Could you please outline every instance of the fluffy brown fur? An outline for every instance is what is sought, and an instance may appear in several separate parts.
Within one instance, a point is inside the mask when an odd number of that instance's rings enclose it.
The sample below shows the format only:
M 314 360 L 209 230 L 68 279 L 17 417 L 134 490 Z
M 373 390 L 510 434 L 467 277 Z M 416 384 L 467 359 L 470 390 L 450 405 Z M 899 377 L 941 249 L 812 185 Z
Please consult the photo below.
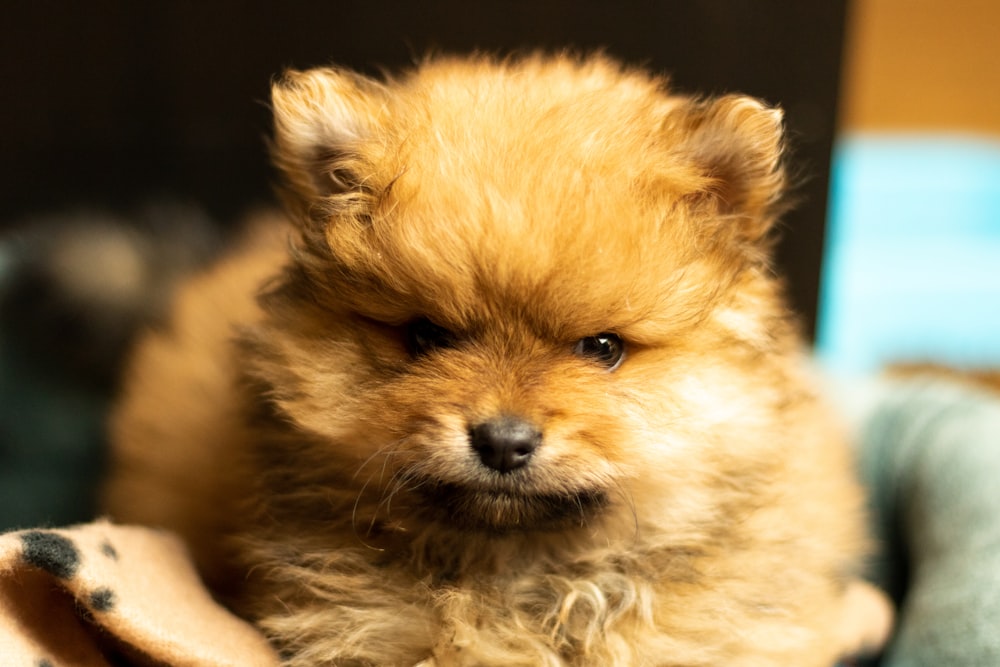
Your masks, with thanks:
M 782 193 L 781 113 L 743 96 L 701 101 L 670 94 L 664 82 L 600 58 L 530 57 L 512 61 L 437 59 L 394 81 L 377 82 L 334 68 L 289 73 L 273 87 L 274 155 L 287 183 L 288 220 L 260 224 L 247 245 L 179 293 L 173 325 L 139 347 L 112 429 L 116 447 L 106 504 L 115 518 L 170 527 L 184 535 L 207 578 L 236 609 L 257 622 L 293 665 L 624 665 L 829 667 L 845 646 L 845 600 L 863 548 L 859 494 L 840 435 L 815 395 L 796 332 L 769 266 L 769 238 Z M 502 419 L 514 424 L 517 466 L 492 466 L 477 451 L 476 428 Z M 502 449 L 509 431 L 493 429 L 486 446 Z M 625 357 L 615 366 L 619 338 Z

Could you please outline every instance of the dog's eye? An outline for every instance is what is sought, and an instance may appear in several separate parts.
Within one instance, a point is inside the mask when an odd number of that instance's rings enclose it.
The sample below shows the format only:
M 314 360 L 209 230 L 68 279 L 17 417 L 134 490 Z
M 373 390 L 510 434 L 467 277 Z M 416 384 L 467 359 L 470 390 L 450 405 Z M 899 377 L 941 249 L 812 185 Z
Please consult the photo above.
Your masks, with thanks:
M 578 356 L 590 359 L 605 366 L 609 371 L 614 370 L 620 365 L 624 357 L 625 349 L 625 344 L 618 335 L 611 333 L 602 333 L 580 339 L 575 345 L 574 352 Z
M 447 329 L 435 324 L 426 318 L 419 318 L 406 325 L 406 342 L 408 350 L 412 356 L 418 357 L 440 348 L 451 347 L 455 344 L 455 335 Z

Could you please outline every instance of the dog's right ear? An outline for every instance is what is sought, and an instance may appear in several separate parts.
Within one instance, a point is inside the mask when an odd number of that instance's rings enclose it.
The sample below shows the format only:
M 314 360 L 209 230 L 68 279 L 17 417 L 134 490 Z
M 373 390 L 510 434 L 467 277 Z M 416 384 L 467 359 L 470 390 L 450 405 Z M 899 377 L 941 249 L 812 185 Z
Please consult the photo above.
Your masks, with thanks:
M 272 104 L 274 119 L 272 158 L 284 177 L 287 195 L 295 201 L 288 202 L 305 210 L 311 210 L 320 200 L 333 195 L 347 193 L 363 187 L 366 174 L 359 150 L 360 144 L 374 133 L 380 112 L 384 109 L 385 89 L 380 83 L 350 72 L 329 68 L 318 68 L 305 71 L 288 71 L 272 85 Z

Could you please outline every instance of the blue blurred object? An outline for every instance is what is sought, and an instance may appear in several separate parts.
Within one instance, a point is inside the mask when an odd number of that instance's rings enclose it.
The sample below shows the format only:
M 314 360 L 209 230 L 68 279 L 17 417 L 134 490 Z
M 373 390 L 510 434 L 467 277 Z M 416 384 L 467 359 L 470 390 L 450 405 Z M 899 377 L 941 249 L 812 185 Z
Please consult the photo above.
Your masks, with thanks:
M 817 336 L 818 357 L 835 374 L 852 375 L 868 372 L 895 361 L 936 362 L 962 367 L 1000 366 L 1000 141 L 975 136 L 901 135 L 854 135 L 841 140 L 834 154 L 830 215 Z

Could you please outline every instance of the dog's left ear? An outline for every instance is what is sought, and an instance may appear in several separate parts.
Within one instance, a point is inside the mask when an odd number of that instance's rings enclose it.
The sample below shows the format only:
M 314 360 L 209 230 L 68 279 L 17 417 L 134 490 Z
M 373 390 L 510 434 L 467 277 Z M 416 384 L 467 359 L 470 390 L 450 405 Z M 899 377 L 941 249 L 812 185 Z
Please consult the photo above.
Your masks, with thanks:
M 272 105 L 274 118 L 273 159 L 283 175 L 287 192 L 294 199 L 291 203 L 307 210 L 313 207 L 319 199 L 363 188 L 367 173 L 359 149 L 360 145 L 375 132 L 380 112 L 384 107 L 385 90 L 380 83 L 351 72 L 329 68 L 318 68 L 305 71 L 289 71 L 272 85 Z
M 759 101 L 746 96 L 730 95 L 707 101 L 695 101 L 680 106 L 668 117 L 666 129 L 674 134 L 677 150 L 696 165 L 712 180 L 707 199 L 724 215 L 733 215 L 741 220 L 742 233 L 753 241 L 765 235 L 774 222 L 785 185 L 785 174 L 782 166 L 783 132 L 783 115 L 780 109 L 767 107 Z

